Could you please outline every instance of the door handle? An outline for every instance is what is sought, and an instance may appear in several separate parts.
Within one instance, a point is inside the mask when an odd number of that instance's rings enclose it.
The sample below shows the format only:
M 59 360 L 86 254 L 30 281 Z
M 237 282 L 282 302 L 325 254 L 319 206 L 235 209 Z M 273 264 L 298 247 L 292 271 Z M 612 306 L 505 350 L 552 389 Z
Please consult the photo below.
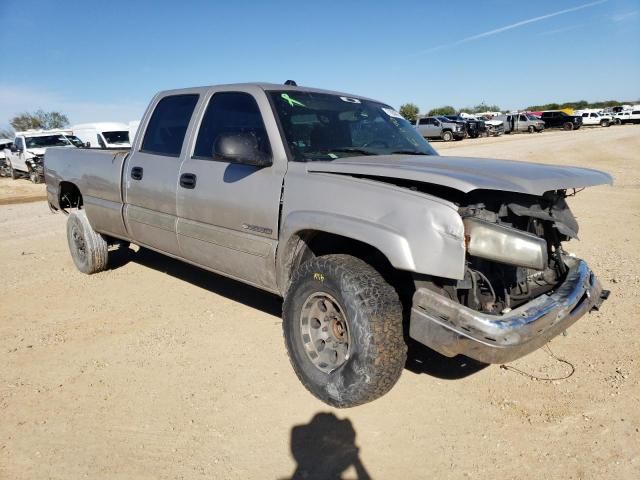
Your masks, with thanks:
M 143 177 L 143 168 L 141 167 L 133 167 L 131 170 L 131 178 L 135 180 L 141 180 Z
M 194 189 L 196 185 L 196 180 L 197 178 L 195 174 L 189 173 L 185 173 L 180 176 L 180 186 L 187 189 Z

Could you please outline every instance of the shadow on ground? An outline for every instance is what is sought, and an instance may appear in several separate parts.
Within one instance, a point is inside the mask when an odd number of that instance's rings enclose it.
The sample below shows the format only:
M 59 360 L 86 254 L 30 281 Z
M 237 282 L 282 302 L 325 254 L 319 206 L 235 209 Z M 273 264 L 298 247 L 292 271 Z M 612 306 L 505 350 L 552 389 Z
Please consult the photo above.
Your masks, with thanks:
M 275 295 L 234 280 L 191 265 L 145 248 L 141 248 L 137 251 L 126 248 L 119 248 L 109 252 L 109 269 L 115 269 L 120 268 L 128 263 L 133 262 L 166 274 L 237 302 L 280 318 L 282 309 L 282 300 Z
M 141 248 L 137 251 L 123 247 L 110 251 L 109 257 L 109 269 L 116 269 L 133 262 L 172 276 L 221 296 L 280 318 L 282 310 L 282 300 L 277 296 L 223 276 L 212 273 L 202 269 L 145 248 Z M 406 369 L 417 374 L 426 374 L 443 379 L 460 379 L 471 375 L 483 369 L 486 365 L 463 356 L 448 358 L 410 339 L 408 343 L 409 348 Z
M 359 448 L 355 445 L 356 433 L 350 419 L 340 419 L 332 413 L 317 413 L 308 424 L 294 426 L 291 431 L 291 453 L 296 463 L 295 472 L 286 480 L 337 480 L 345 478 L 353 478 L 357 480 L 367 480 L 371 479 L 359 456 Z M 342 477 L 347 470 L 355 471 L 355 477 Z
M 410 339 L 408 345 L 408 353 L 405 368 L 413 373 L 422 374 L 427 374 L 442 379 L 454 380 L 464 378 L 474 374 L 487 367 L 488 365 L 461 355 L 452 358 L 446 357 L 423 345 Z

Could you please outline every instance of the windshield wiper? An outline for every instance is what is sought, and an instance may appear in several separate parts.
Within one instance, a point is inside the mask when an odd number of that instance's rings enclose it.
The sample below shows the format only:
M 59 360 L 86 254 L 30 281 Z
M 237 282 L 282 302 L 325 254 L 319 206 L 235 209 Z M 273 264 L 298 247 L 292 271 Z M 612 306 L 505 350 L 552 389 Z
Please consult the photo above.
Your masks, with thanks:
M 397 150 L 395 151 L 390 152 L 391 155 L 395 154 L 399 154 L 418 155 L 430 155 L 427 153 L 415 150 Z
M 355 153 L 359 153 L 363 155 L 378 155 L 378 153 L 373 151 L 360 148 L 356 147 L 344 147 L 342 148 L 335 148 L 328 151 L 328 153 L 336 152 Z

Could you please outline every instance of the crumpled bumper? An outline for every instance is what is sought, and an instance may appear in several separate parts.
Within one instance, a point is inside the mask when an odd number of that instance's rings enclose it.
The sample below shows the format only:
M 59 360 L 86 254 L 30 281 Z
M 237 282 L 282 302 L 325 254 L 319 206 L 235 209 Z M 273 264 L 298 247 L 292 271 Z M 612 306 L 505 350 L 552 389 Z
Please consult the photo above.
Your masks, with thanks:
M 565 281 L 551 292 L 540 296 L 503 315 L 491 315 L 472 310 L 437 293 L 425 288 L 418 289 L 414 295 L 410 324 L 410 337 L 446 356 L 452 357 L 461 354 L 485 363 L 505 363 L 521 357 L 540 347 L 565 330 L 586 313 L 599 308 L 610 292 L 603 290 L 599 281 L 583 260 L 573 257 L 565 257 L 565 262 L 569 268 Z

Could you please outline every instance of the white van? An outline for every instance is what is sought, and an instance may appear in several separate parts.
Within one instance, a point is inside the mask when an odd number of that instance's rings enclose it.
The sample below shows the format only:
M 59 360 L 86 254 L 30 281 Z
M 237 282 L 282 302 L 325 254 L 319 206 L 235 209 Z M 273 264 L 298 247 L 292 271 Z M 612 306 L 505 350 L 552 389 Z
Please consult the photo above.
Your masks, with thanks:
M 130 148 L 129 126 L 125 123 L 111 122 L 99 122 L 97 123 L 90 123 L 74 125 L 70 128 L 76 136 L 80 138 L 85 145 L 91 148 Z

